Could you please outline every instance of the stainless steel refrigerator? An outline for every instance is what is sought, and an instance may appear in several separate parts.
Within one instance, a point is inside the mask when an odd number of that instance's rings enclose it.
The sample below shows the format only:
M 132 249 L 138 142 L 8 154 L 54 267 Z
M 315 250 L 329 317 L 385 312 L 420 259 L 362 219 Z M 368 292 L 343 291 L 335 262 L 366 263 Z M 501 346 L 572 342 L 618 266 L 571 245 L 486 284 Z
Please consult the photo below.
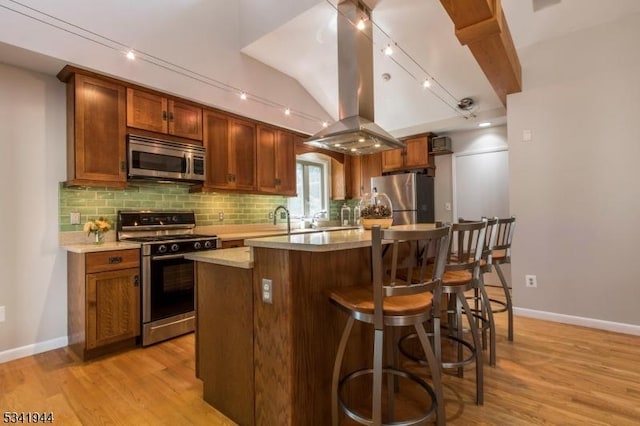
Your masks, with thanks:
M 409 173 L 398 174 L 371 178 L 371 186 L 372 190 L 385 194 L 389 197 L 392 204 L 393 214 L 393 225 L 409 224 L 416 223 L 433 223 L 435 214 L 434 203 L 434 178 L 423 174 Z

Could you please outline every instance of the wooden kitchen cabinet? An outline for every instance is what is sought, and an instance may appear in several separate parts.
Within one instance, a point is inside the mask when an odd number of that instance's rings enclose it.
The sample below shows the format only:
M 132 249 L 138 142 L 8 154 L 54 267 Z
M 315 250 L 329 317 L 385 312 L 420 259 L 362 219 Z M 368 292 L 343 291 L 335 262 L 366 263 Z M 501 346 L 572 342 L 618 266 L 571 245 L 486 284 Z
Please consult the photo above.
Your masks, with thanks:
M 126 347 L 136 345 L 136 339 L 140 334 L 140 290 L 139 249 L 130 249 L 83 253 L 68 253 L 68 335 L 70 348 L 84 360 Z
M 240 119 L 221 113 L 205 109 L 203 115 L 203 143 L 207 152 L 207 175 L 203 189 L 244 191 L 251 192 L 256 190 L 256 125 L 252 122 Z
M 274 194 L 295 196 L 296 192 L 296 164 L 295 149 L 296 137 L 292 133 L 276 129 L 268 126 L 258 125 L 257 130 L 257 169 L 258 191 L 267 194 Z
M 125 141 L 126 125 L 126 108 L 125 87 L 114 82 L 79 73 L 71 67 L 66 67 L 58 75 L 59 79 L 67 84 L 67 179 L 65 186 L 99 186 L 117 188 L 127 187 L 126 162 L 126 145 Z
M 127 107 L 126 121 L 129 127 L 196 140 L 201 141 L 203 136 L 202 110 L 200 106 L 176 99 L 166 97 L 160 94 L 127 87 L 126 95 Z
M 409 138 L 404 140 L 405 148 L 401 148 L 382 152 L 382 172 L 417 169 L 432 168 L 433 164 L 428 152 L 430 135 L 427 134 Z
M 382 153 L 381 153 L 349 157 L 349 165 L 351 182 L 349 198 L 360 198 L 365 194 L 371 192 L 371 177 L 382 176 Z

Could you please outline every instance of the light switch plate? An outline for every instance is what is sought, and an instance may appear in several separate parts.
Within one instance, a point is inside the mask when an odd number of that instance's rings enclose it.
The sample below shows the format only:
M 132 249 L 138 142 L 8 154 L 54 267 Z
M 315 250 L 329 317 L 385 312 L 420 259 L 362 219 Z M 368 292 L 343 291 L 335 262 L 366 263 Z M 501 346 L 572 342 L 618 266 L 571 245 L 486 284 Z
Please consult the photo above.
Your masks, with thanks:
M 268 279 L 262 279 L 262 301 L 265 303 L 273 304 L 272 285 L 272 280 Z
M 70 215 L 70 224 L 75 225 L 80 224 L 81 222 L 81 216 L 80 212 L 71 212 Z

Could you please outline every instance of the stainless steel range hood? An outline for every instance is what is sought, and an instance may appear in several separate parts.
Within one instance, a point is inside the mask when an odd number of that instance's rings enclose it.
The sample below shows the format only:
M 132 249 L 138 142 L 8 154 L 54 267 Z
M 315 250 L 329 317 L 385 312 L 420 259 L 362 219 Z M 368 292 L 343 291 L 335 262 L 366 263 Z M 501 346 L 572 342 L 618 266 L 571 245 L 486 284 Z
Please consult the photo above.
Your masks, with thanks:
M 337 17 L 339 100 L 339 120 L 306 140 L 307 144 L 351 155 L 371 154 L 389 149 L 401 148 L 405 145 L 374 123 L 373 70 L 373 58 L 372 29 L 369 10 L 361 3 L 354 0 L 339 0 Z M 359 30 L 354 26 L 362 17 L 366 17 L 367 21 L 364 30 Z

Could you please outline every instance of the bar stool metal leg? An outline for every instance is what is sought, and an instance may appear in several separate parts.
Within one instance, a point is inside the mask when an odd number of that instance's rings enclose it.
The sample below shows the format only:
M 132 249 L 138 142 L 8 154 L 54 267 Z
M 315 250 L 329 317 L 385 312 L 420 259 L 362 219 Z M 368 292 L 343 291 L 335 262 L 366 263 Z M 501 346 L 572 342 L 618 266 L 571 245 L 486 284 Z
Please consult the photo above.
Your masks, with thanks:
M 504 291 L 506 303 L 505 302 L 508 319 L 508 340 L 513 342 L 513 335 L 514 337 L 513 328 L 513 307 L 511 293 L 506 279 L 501 268 L 500 263 L 495 264 L 497 275 L 498 275 Z
M 340 341 L 337 352 L 333 370 L 332 381 L 332 425 L 335 426 L 339 426 L 340 411 L 338 404 L 338 390 L 340 378 L 340 372 L 349 336 L 353 327 L 355 321 L 353 317 L 349 316 Z
M 469 321 L 470 329 L 475 349 L 475 353 L 476 359 L 475 358 L 476 376 L 476 401 L 477 405 L 483 405 L 483 353 L 481 343 L 479 330 L 477 326 L 471 310 L 466 299 L 463 294 L 459 294 L 458 300 L 460 301 Z

